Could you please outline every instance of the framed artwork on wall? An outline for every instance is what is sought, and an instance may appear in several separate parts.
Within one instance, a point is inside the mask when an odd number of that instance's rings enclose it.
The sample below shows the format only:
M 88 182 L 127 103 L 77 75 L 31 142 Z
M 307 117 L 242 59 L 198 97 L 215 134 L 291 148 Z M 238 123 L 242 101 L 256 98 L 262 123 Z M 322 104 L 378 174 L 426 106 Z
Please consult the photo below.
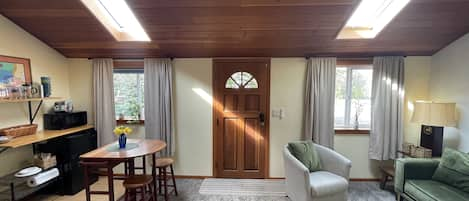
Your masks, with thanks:
M 32 82 L 31 70 L 30 63 L 30 59 L 5 56 L 0 55 L 0 87 L 15 86 L 20 86 L 26 83 L 31 84 Z

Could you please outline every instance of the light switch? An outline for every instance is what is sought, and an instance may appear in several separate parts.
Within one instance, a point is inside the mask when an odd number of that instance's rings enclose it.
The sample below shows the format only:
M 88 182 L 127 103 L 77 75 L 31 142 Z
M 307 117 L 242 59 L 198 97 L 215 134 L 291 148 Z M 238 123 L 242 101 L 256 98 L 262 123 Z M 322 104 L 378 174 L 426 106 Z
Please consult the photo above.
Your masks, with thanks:
M 272 109 L 272 117 L 280 119 L 284 118 L 285 114 L 284 116 L 284 110 L 283 108 L 279 108 L 277 109 Z

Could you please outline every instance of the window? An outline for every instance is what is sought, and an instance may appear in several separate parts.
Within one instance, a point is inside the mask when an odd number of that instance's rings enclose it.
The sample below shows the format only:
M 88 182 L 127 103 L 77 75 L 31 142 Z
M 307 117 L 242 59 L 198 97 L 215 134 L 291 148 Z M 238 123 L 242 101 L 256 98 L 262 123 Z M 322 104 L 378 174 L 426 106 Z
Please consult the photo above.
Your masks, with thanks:
M 114 69 L 114 77 L 113 75 L 114 83 L 115 109 L 116 116 L 116 120 L 144 120 L 144 78 L 143 69 Z
M 258 83 L 256 79 L 250 73 L 246 72 L 237 72 L 233 74 L 227 79 L 225 86 L 225 88 L 230 89 L 235 89 L 244 88 L 249 89 L 258 88 Z
M 335 103 L 335 128 L 340 129 L 370 129 L 371 109 L 371 102 L 372 72 L 372 68 L 371 64 L 366 66 L 338 66 L 336 69 L 336 80 Z

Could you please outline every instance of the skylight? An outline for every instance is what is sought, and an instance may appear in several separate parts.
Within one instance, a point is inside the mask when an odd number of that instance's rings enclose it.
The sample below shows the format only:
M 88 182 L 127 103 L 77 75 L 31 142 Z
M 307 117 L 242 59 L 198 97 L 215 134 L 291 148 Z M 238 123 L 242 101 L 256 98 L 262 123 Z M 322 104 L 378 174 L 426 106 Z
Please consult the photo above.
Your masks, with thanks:
M 84 5 L 89 9 L 113 36 L 117 41 L 150 41 L 149 37 L 125 1 L 126 0 L 81 0 Z
M 368 39 L 375 38 L 392 20 L 411 0 L 362 0 L 360 4 L 353 14 L 349 19 L 344 27 L 338 35 L 336 39 Z

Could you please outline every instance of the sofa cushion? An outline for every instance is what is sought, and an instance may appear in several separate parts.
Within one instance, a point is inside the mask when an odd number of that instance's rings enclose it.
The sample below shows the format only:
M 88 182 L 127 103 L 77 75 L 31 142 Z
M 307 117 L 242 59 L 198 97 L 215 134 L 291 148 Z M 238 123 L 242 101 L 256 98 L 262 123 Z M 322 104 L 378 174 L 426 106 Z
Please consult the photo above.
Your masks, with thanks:
M 288 143 L 288 147 L 293 156 L 306 166 L 310 172 L 318 171 L 322 169 L 319 156 L 316 150 L 312 141 L 299 141 L 297 142 L 292 142 Z
M 321 197 L 334 194 L 341 192 L 345 192 L 348 188 L 348 181 L 344 178 L 342 177 L 326 171 L 318 171 L 314 172 L 312 172 L 309 176 L 312 196 L 315 197 Z
M 467 201 L 469 194 L 449 185 L 437 181 L 431 180 L 406 180 L 404 189 L 406 194 L 410 196 L 415 200 L 428 201 Z
M 451 149 L 445 149 L 439 165 L 434 174 L 432 179 L 455 187 L 469 193 L 469 154 L 458 151 Z

